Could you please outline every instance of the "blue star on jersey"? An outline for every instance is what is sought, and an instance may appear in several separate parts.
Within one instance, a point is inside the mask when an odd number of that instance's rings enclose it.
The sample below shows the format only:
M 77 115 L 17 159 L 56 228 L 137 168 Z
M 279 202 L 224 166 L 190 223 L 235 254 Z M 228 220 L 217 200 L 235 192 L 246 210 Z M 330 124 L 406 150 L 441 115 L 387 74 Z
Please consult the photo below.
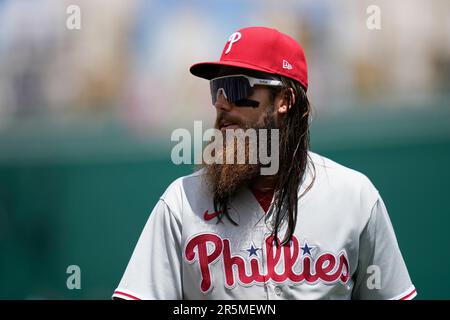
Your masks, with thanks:
M 301 248 L 302 251 L 303 249 L 303 255 L 307 254 L 311 256 L 311 250 L 315 247 L 313 246 L 307 246 L 309 245 L 305 242 L 304 246 L 299 248 Z
M 251 257 L 253 255 L 257 256 L 257 251 L 260 250 L 261 250 L 261 248 L 257 248 L 252 242 L 251 245 L 249 249 L 244 249 L 249 253 L 249 257 Z

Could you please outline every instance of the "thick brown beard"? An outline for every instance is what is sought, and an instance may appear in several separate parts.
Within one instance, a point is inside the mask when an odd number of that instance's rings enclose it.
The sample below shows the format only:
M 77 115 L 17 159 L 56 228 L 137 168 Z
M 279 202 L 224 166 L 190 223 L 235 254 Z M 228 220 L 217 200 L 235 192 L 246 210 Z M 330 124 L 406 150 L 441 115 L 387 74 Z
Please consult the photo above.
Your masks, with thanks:
M 260 166 L 259 162 L 255 164 L 250 164 L 249 161 L 248 152 L 246 152 L 245 159 L 246 160 L 244 164 L 218 164 L 216 163 L 205 165 L 205 174 L 208 184 L 216 199 L 228 199 L 232 197 L 239 188 L 247 184 L 260 174 Z M 236 137 L 234 146 L 228 146 L 224 145 L 224 148 L 219 152 L 219 156 L 224 156 L 225 160 L 227 154 L 232 153 L 236 163 L 238 147 L 237 149 Z M 249 151 L 250 145 L 249 141 L 247 139 L 245 143 L 246 150 Z
M 207 164 L 203 164 L 202 167 L 205 168 L 205 174 L 206 182 L 210 189 L 215 200 L 227 200 L 232 198 L 233 196 L 241 187 L 249 185 L 254 179 L 260 175 L 261 164 L 258 157 L 256 164 L 251 164 L 249 160 L 251 152 L 258 154 L 256 150 L 250 149 L 258 147 L 250 143 L 249 139 L 245 139 L 245 164 L 237 164 L 237 159 L 238 147 L 237 138 L 234 139 L 234 143 L 231 147 L 226 145 L 226 141 L 225 134 L 223 134 L 224 145 L 218 156 L 225 160 L 228 154 L 232 153 L 234 157 L 234 164 L 219 163 Z M 253 125 L 252 128 L 257 129 L 268 129 L 268 147 L 270 147 L 270 129 L 275 128 L 274 116 L 268 113 L 265 118 L 264 125 Z M 245 130 L 251 126 L 246 126 Z

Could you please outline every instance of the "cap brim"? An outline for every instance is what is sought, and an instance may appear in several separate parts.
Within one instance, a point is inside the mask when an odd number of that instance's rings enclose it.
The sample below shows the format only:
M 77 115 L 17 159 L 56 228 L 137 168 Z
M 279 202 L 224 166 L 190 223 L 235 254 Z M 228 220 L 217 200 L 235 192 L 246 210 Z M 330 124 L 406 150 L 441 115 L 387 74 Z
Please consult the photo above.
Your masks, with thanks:
M 245 63 L 238 62 L 232 61 L 223 61 L 219 62 L 203 62 L 194 64 L 190 68 L 190 72 L 195 76 L 209 80 L 217 77 L 235 73 L 243 73 L 241 72 L 250 73 L 253 71 L 257 71 L 267 73 L 273 73 L 273 71 L 263 68 L 258 67 Z

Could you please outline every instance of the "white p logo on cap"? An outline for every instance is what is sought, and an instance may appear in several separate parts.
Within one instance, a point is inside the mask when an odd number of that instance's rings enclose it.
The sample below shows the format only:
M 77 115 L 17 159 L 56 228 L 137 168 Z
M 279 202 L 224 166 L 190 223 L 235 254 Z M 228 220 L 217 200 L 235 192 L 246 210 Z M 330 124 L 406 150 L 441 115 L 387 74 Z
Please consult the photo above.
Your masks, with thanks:
M 229 41 L 228 47 L 227 48 L 225 52 L 225 54 L 228 54 L 230 51 L 233 44 L 234 43 L 240 40 L 242 36 L 240 32 L 236 32 L 230 35 L 228 42 Z

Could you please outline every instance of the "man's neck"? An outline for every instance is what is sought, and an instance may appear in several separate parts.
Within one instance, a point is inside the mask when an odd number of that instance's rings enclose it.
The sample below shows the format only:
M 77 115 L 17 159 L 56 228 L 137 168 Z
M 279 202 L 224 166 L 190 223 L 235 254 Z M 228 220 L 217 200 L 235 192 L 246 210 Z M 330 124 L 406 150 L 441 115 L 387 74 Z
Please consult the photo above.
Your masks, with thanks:
M 277 180 L 277 176 L 276 175 L 272 175 L 270 176 L 259 176 L 253 180 L 250 184 L 250 188 L 255 189 L 262 192 L 267 191 L 273 190 L 275 188 Z

